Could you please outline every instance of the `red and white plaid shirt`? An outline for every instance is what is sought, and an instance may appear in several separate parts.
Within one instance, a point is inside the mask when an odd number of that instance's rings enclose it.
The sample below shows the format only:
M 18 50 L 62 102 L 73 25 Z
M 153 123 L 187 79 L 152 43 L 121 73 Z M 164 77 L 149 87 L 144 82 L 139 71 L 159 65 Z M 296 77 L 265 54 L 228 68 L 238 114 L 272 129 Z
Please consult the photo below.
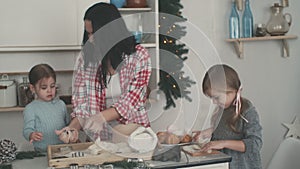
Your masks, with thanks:
M 150 127 L 150 124 L 145 107 L 146 97 L 146 92 L 151 73 L 151 63 L 150 56 L 147 50 L 140 45 L 136 45 L 136 52 L 131 55 L 125 55 L 119 71 L 121 90 L 121 95 L 118 99 L 114 100 L 114 104 L 112 105 L 117 111 L 121 117 L 118 120 L 121 124 L 136 123 L 146 127 Z M 105 89 L 101 89 L 100 84 L 97 79 L 97 70 L 98 66 L 91 65 L 91 64 L 84 68 L 84 61 L 82 55 L 77 59 L 77 67 L 74 71 L 73 84 L 73 92 L 72 97 L 73 111 L 71 115 L 73 117 L 78 117 L 85 118 L 102 111 L 106 109 L 106 94 Z M 101 132 L 101 138 L 106 137 L 104 133 Z

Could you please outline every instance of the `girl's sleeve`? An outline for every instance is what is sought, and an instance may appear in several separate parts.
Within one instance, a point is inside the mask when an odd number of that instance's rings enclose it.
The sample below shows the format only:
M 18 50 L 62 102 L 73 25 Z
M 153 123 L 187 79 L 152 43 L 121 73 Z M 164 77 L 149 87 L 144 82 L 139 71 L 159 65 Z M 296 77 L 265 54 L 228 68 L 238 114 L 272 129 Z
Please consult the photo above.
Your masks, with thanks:
M 258 164 L 260 164 L 260 152 L 263 144 L 262 137 L 262 128 L 259 121 L 259 116 L 255 108 L 253 106 L 245 115 L 245 117 L 248 121 L 248 123 L 245 123 L 244 128 L 244 133 L 245 135 L 243 140 L 245 144 L 246 150 L 245 152 L 248 158 L 253 161 L 253 165 Z
M 65 119 L 64 120 L 66 125 L 68 125 L 70 122 L 70 115 L 67 109 L 67 107 L 65 103 L 61 100 L 60 100 L 64 114 L 65 114 Z
M 24 138 L 28 141 L 30 141 L 30 138 L 29 137 L 31 133 L 35 131 L 35 116 L 34 112 L 30 111 L 30 109 L 26 108 L 25 109 L 23 112 L 24 122 L 23 130 L 23 134 Z
M 135 117 L 134 121 L 140 123 L 138 124 L 143 124 L 148 122 L 148 117 L 146 113 L 138 113 L 141 112 L 146 112 L 139 109 L 143 109 L 146 101 L 146 93 L 151 73 L 151 65 L 150 56 L 146 49 L 138 51 L 138 54 L 143 55 L 137 60 L 135 60 L 134 76 L 130 78 L 129 83 L 129 85 L 126 92 L 121 95 L 121 97 L 113 106 L 118 112 L 121 116 L 121 121 L 125 121 L 125 122 Z

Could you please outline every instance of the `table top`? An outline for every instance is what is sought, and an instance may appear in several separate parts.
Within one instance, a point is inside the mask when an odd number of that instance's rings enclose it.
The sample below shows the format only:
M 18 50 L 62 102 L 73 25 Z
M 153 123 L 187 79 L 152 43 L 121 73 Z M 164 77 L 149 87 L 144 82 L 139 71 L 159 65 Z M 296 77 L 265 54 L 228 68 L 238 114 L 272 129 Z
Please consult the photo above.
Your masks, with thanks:
M 164 162 L 158 161 L 145 161 L 147 162 L 149 167 L 156 169 L 171 168 L 175 167 L 177 168 L 184 167 L 188 167 L 205 165 L 221 163 L 226 163 L 231 161 L 231 156 L 225 154 L 220 152 L 219 154 L 214 154 L 203 156 L 192 156 L 182 153 L 181 155 L 181 159 L 179 162 L 171 161 Z
M 179 162 L 169 161 L 165 162 L 155 161 L 146 161 L 147 165 L 152 168 L 157 169 L 177 167 L 187 167 L 205 165 L 213 164 L 230 162 L 231 161 L 231 157 L 223 153 L 197 157 L 193 157 L 188 155 L 186 155 L 183 153 L 181 157 L 181 161 Z M 48 167 L 48 162 L 47 157 L 36 157 L 33 159 L 14 160 L 12 163 L 14 169 L 51 169 L 51 167 Z

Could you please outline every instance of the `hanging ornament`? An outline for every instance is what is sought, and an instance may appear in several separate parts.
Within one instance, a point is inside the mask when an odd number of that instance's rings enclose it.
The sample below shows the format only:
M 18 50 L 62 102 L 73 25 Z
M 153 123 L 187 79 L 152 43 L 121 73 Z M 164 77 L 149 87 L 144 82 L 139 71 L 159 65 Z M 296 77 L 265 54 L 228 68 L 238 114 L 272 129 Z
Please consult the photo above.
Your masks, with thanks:
M 290 137 L 296 138 L 300 139 L 300 122 L 298 118 L 296 117 L 298 116 L 296 116 L 292 124 L 283 123 L 283 125 L 289 129 L 288 133 L 286 134 L 285 138 Z

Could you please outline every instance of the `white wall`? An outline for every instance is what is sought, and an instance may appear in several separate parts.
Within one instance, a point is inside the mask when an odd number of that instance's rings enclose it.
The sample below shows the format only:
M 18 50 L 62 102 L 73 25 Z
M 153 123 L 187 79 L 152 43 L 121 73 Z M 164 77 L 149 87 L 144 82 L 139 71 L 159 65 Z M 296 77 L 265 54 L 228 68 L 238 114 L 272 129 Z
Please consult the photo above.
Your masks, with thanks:
M 300 84 L 299 78 L 300 72 L 299 64 L 300 66 L 300 40 L 288 40 L 291 54 L 289 58 L 283 58 L 281 54 L 281 41 L 265 41 L 244 43 L 244 59 L 239 59 L 236 54 L 232 45 L 224 40 L 228 37 L 228 17 L 230 13 L 230 0 L 221 1 L 219 0 L 181 0 L 184 7 L 183 14 L 188 20 L 206 34 L 216 48 L 222 61 L 234 67 L 238 72 L 241 78 L 244 88 L 243 95 L 252 101 L 258 110 L 263 128 L 263 139 L 264 143 L 262 151 L 263 161 L 263 165 L 266 166 L 272 155 L 286 134 L 287 130 L 281 123 L 291 123 L 296 115 L 300 117 L 300 104 L 299 106 L 300 92 L 299 88 Z M 254 23 L 267 23 L 270 16 L 270 6 L 276 2 L 281 2 L 278 0 L 250 0 L 253 16 L 254 14 Z M 300 1 L 291 0 L 288 8 L 284 9 L 284 12 L 290 12 L 293 18 L 293 22 L 290 31 L 287 33 L 299 36 L 300 24 L 300 13 L 298 8 L 300 7 Z M 191 67 L 197 67 L 194 60 L 199 57 L 191 53 L 186 63 Z M 200 50 L 206 50 L 207 48 L 203 47 L 203 41 L 199 41 L 198 46 Z M 202 76 L 197 76 L 198 86 L 200 89 Z M 186 43 L 192 41 L 191 39 L 186 39 Z

